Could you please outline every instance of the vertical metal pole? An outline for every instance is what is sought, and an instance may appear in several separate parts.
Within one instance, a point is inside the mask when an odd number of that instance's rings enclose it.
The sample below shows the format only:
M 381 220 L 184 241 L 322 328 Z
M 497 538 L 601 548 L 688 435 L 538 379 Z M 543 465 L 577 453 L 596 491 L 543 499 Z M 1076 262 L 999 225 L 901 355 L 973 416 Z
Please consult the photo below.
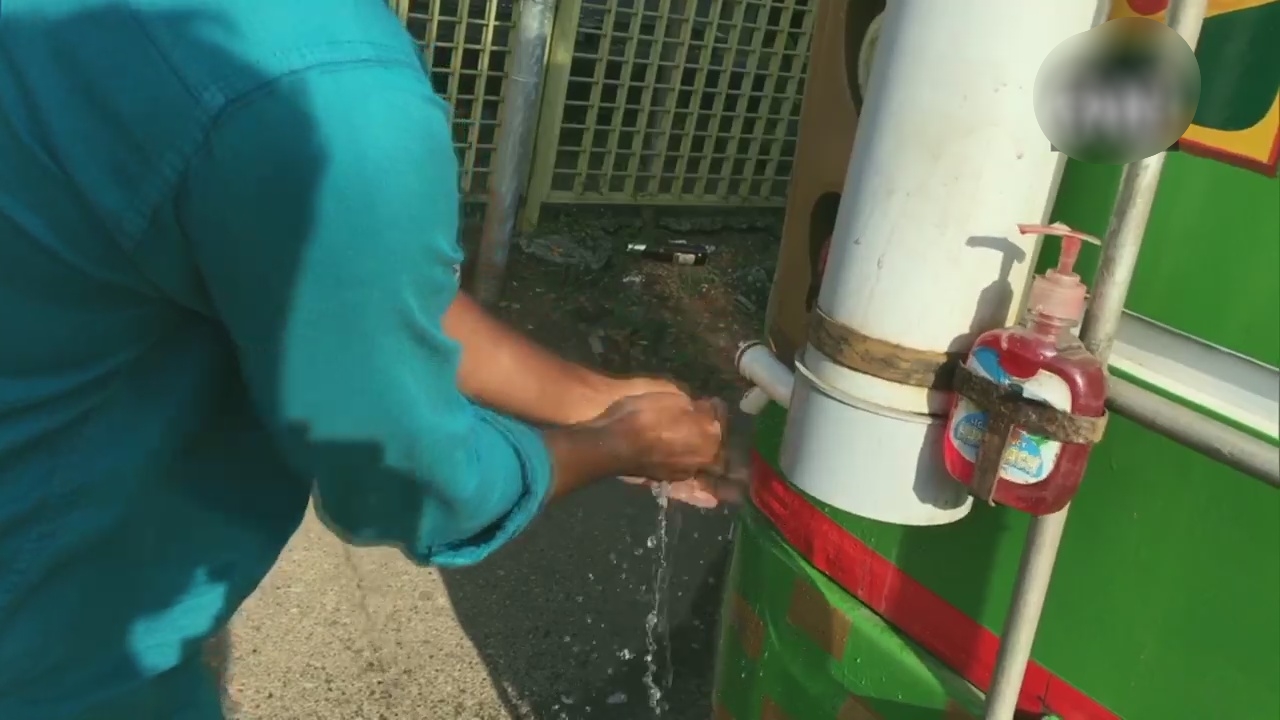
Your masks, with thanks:
M 522 231 L 529 232 L 536 226 L 541 208 L 551 191 L 565 108 L 582 9 L 582 0 L 559 0 L 549 43 L 548 59 L 528 187 L 524 205 L 518 222 Z
M 1086 347 L 1105 364 L 1109 357 L 1120 322 L 1165 159 L 1165 153 L 1127 165 L 1124 169 L 1116 202 L 1106 235 L 1093 288 L 1093 298 L 1082 325 L 1080 336 Z M 1009 614 L 1006 621 L 991 690 L 987 699 L 985 720 L 1012 720 L 1017 704 L 1069 511 L 1068 506 L 1054 514 L 1033 519 L 1030 525 Z M 1166 22 L 1195 49 L 1207 7 L 1207 0 L 1174 0 Z
M 494 164 L 489 180 L 488 203 L 484 220 L 475 279 L 475 291 L 481 303 L 493 303 L 501 293 L 513 231 L 532 153 L 533 134 L 538 121 L 540 93 L 547 53 L 548 40 L 554 19 L 555 0 L 521 0 L 510 57 L 511 63 L 504 91 Z

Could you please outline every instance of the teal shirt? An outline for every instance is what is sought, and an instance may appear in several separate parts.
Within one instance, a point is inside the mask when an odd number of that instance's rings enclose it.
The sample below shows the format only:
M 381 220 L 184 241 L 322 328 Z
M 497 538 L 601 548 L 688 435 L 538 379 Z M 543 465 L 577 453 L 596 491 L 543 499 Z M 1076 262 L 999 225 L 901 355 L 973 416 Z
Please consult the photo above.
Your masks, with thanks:
M 314 497 L 323 518 L 350 542 L 395 544 L 417 563 L 472 564 L 519 532 L 546 500 L 551 472 L 546 450 L 536 430 L 471 403 L 455 388 L 459 349 L 441 330 L 441 317 L 457 291 L 458 172 L 445 104 L 434 94 L 413 43 L 381 0 L 0 0 L 0 718 L 19 720 L 220 718 L 214 692 L 199 661 L 200 643 L 222 626 L 268 571 Z

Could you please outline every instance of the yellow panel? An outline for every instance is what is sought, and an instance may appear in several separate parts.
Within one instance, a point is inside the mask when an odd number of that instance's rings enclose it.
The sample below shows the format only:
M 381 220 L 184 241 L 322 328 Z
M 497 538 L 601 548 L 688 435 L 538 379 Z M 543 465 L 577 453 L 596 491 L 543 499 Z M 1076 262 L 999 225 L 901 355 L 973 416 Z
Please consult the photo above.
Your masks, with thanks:
M 1280 148 L 1280 92 L 1268 112 L 1255 126 L 1240 131 L 1226 131 L 1191 125 L 1180 141 L 1184 151 L 1274 174 Z M 1208 0 L 1207 18 L 1275 3 L 1280 0 Z M 1144 16 L 1134 11 L 1127 0 L 1116 0 L 1112 5 L 1111 18 L 1146 17 L 1163 22 L 1167 13 L 1163 12 Z
M 1194 153 L 1212 156 L 1228 162 L 1233 162 L 1266 171 L 1274 170 L 1277 159 L 1277 152 L 1280 148 L 1280 92 L 1266 116 L 1256 125 L 1240 131 L 1223 131 L 1192 125 L 1183 136 L 1184 149 Z

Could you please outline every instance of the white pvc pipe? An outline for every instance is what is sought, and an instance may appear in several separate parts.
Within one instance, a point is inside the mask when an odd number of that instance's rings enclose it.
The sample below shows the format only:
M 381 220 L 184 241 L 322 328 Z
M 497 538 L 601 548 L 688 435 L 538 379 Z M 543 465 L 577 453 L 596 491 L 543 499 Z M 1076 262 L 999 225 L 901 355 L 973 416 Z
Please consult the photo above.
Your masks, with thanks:
M 739 403 L 739 409 L 745 414 L 754 416 L 760 414 L 768 405 L 772 399 L 762 390 L 758 387 L 753 387 L 744 394 Z
M 1021 314 L 1020 299 L 1033 271 L 1037 238 L 1021 236 L 1014 225 L 1045 220 L 1060 164 L 1036 119 L 1032 97 L 1038 69 L 1051 50 L 1068 37 L 1091 29 L 1098 0 L 971 0 L 964 2 L 897 0 L 888 4 L 882 24 L 818 304 L 828 315 L 864 334 L 907 347 L 932 351 L 967 350 L 977 333 L 1007 324 Z M 846 371 L 809 354 L 809 368 L 830 383 L 879 404 L 906 411 L 945 414 L 949 394 L 937 391 L 929 404 L 925 391 Z
M 1032 91 L 1039 67 L 1055 45 L 1093 26 L 1097 0 L 969 0 L 965 2 L 893 0 L 884 15 L 818 304 L 827 315 L 863 334 L 911 348 L 939 352 L 967 350 L 978 333 L 1010 324 L 1017 316 L 1034 266 L 1036 240 L 1018 234 L 1017 223 L 1045 222 L 1062 164 L 1037 124 Z M 950 393 L 902 385 L 843 368 L 809 345 L 797 360 L 797 377 L 780 459 L 789 479 L 818 498 L 855 514 L 895 524 L 932 525 L 958 520 L 972 505 L 965 489 L 947 475 L 941 463 L 943 429 Z
M 488 305 L 497 301 L 503 289 L 511 241 L 532 155 L 550 34 L 555 16 L 555 0 L 521 0 L 508 61 L 510 68 L 504 88 L 497 134 L 494 162 L 489 181 L 488 196 L 474 279 L 474 288 L 477 298 Z
M 868 26 L 858 53 L 857 74 L 857 80 L 860 92 L 863 98 L 867 97 L 869 84 L 875 49 L 879 39 L 884 18 L 884 10 L 871 21 Z
M 761 411 L 766 403 L 760 401 L 761 396 L 785 408 L 789 407 L 794 384 L 793 374 L 766 346 L 757 341 L 742 344 L 739 348 L 735 362 L 739 373 L 753 384 L 753 388 L 744 396 L 741 408 L 744 412 L 754 415 Z

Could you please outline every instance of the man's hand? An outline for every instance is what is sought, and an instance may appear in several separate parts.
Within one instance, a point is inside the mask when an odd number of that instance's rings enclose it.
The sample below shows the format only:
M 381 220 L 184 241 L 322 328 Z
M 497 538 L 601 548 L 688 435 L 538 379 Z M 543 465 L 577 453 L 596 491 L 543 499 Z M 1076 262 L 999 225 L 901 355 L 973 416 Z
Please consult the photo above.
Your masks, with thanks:
M 726 472 L 713 472 L 668 483 L 666 490 L 668 498 L 704 509 L 716 508 L 721 502 L 735 502 L 741 499 L 746 478 L 732 477 Z M 672 381 L 653 377 L 634 377 L 611 380 L 605 387 L 603 396 L 619 399 L 631 396 L 654 392 L 687 394 L 684 388 Z M 622 480 L 631 484 L 653 486 L 660 484 L 649 478 L 623 475 Z M 709 410 L 714 411 L 723 424 L 726 410 L 718 401 L 703 400 Z
M 628 397 L 657 393 L 687 395 L 682 387 L 669 380 L 651 377 L 614 378 L 563 360 L 521 336 L 490 316 L 465 294 L 459 293 L 443 318 L 444 331 L 461 344 L 462 355 L 458 373 L 459 388 L 470 398 L 493 409 L 542 425 L 573 426 L 589 422 L 607 412 L 616 403 Z M 736 493 L 716 476 L 695 477 L 691 475 L 670 484 L 669 497 L 701 507 L 713 507 L 720 501 L 732 498 Z M 651 478 L 624 478 L 634 483 L 652 483 Z M 549 431 L 547 439 L 566 434 L 558 431 Z M 571 432 L 566 436 L 581 436 L 580 432 Z
M 726 454 L 726 440 L 729 424 L 727 407 L 720 400 L 700 400 L 695 403 L 706 412 L 715 416 L 721 429 L 722 440 L 721 455 L 717 457 L 714 467 L 705 469 L 695 476 L 667 484 L 666 492 L 669 498 L 704 509 L 716 508 L 721 502 L 735 502 L 740 500 L 749 481 L 744 468 L 731 467 Z M 655 481 L 647 478 L 623 476 L 621 480 L 633 484 L 657 485 Z
M 705 474 L 694 478 L 668 484 L 667 489 L 667 498 L 703 509 L 714 509 L 722 502 L 735 502 L 743 496 L 738 483 L 732 483 L 717 475 Z M 642 478 L 623 477 L 623 481 L 634 484 L 643 484 L 654 487 L 659 484 Z
M 584 373 L 579 379 L 577 385 L 566 389 L 559 402 L 558 414 L 565 420 L 557 424 L 574 424 L 590 422 L 600 417 L 619 401 L 629 397 L 655 393 L 689 395 L 687 389 L 672 380 L 650 376 L 614 377 L 583 368 Z
M 605 406 L 605 410 L 616 401 L 631 396 L 656 393 L 678 394 L 688 396 L 686 389 L 671 380 L 655 377 L 640 376 L 612 379 L 605 382 L 602 397 L 609 397 L 610 401 Z
M 625 465 L 631 469 L 624 475 L 641 476 L 658 482 L 678 482 L 686 480 L 700 472 L 718 468 L 721 458 L 722 430 L 719 415 L 712 403 L 691 400 L 686 394 L 674 392 L 655 392 L 621 398 L 591 424 L 615 433 L 620 440 Z
M 553 458 L 556 475 L 556 494 L 561 495 L 595 479 L 610 476 L 640 476 L 661 482 L 679 482 L 719 467 L 721 460 L 722 430 L 720 419 L 712 404 L 694 401 L 684 394 L 664 392 L 630 396 L 616 402 L 603 414 L 592 422 L 568 428 L 547 431 L 545 437 Z

